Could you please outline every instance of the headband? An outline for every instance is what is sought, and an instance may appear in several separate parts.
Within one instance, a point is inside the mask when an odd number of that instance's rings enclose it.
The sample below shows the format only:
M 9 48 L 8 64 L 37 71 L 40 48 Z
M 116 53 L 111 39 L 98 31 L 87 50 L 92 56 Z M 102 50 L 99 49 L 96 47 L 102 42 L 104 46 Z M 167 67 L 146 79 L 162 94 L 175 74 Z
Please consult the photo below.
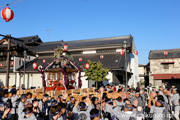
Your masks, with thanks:
M 85 108 L 87 106 L 85 105 L 83 106 L 79 106 L 79 108 Z
M 76 98 L 71 98 L 70 101 L 72 101 Z
M 175 90 L 177 90 L 177 88 L 172 89 Z
M 94 115 L 90 115 L 91 119 L 92 118 L 99 116 L 99 113 L 98 113 Z
M 22 96 L 21 99 L 27 98 L 26 97 L 26 96 Z
M 34 111 L 32 110 L 28 112 L 25 112 L 25 114 L 28 114 Z
M 165 103 L 159 100 L 156 101 L 162 104 L 163 104 Z
M 53 105 L 51 102 L 51 106 L 54 106 L 58 103 L 56 101 Z
M 126 103 L 125 106 L 127 109 L 131 109 L 132 111 L 133 107 L 128 107 Z
M 109 103 L 113 101 L 108 101 L 105 103 Z
M 65 107 L 62 108 L 58 111 L 51 115 L 53 116 L 57 115 L 60 111 L 61 113 L 61 110 Z
M 48 96 L 42 96 L 45 97 L 50 97 Z
M 58 110 L 57 112 L 56 112 L 53 114 L 51 115 L 53 116 L 57 115 L 59 112 Z

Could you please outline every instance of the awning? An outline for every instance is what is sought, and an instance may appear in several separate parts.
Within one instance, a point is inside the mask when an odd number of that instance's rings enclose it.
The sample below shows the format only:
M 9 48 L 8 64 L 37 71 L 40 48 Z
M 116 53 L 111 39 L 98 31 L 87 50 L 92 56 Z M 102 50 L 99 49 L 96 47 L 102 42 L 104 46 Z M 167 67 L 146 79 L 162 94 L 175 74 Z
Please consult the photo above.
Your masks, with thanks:
M 154 78 L 154 80 L 162 80 L 175 79 L 180 79 L 180 74 L 152 74 L 152 75 Z

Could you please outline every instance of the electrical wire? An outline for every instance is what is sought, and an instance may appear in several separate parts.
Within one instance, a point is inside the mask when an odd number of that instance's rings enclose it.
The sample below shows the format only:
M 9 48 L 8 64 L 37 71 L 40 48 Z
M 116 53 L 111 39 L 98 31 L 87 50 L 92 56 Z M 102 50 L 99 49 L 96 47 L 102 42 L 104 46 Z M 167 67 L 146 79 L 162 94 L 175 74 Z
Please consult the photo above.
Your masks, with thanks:
M 1 7 L 9 6 L 10 5 L 15 4 L 19 2 L 23 1 L 25 0 L 20 0 L 18 1 L 4 5 L 0 6 Z

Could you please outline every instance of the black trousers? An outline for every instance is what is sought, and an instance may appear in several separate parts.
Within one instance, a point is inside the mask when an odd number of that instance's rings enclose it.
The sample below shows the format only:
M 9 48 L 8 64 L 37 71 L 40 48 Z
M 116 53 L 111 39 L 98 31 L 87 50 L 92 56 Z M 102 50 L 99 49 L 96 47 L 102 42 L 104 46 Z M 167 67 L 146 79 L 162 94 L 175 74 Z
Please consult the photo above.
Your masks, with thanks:
M 18 120 L 18 115 L 16 114 L 11 114 L 10 120 Z

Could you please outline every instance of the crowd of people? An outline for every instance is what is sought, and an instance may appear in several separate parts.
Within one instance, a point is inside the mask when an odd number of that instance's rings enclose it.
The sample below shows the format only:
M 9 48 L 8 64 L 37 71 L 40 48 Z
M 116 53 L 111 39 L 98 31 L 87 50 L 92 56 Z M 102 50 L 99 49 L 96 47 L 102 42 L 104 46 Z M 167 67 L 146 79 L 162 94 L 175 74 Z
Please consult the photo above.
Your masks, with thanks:
M 71 95 L 66 94 L 60 95 L 55 98 L 51 97 L 47 94 L 44 94 L 42 99 L 36 99 L 36 97 L 32 98 L 32 93 L 23 94 L 19 96 L 17 95 L 17 91 L 15 87 L 9 91 L 3 90 L 3 95 L 0 100 L 0 118 L 3 120 L 179 120 L 180 102 L 179 94 L 177 89 L 174 85 L 172 88 L 166 88 L 159 86 L 158 88 L 150 86 L 145 88 L 141 87 L 142 86 L 135 88 L 131 87 L 115 86 L 107 85 L 99 88 L 94 91 L 94 94 L 84 93 L 81 96 L 83 97 L 75 97 Z M 12 94 L 9 97 L 9 92 Z

